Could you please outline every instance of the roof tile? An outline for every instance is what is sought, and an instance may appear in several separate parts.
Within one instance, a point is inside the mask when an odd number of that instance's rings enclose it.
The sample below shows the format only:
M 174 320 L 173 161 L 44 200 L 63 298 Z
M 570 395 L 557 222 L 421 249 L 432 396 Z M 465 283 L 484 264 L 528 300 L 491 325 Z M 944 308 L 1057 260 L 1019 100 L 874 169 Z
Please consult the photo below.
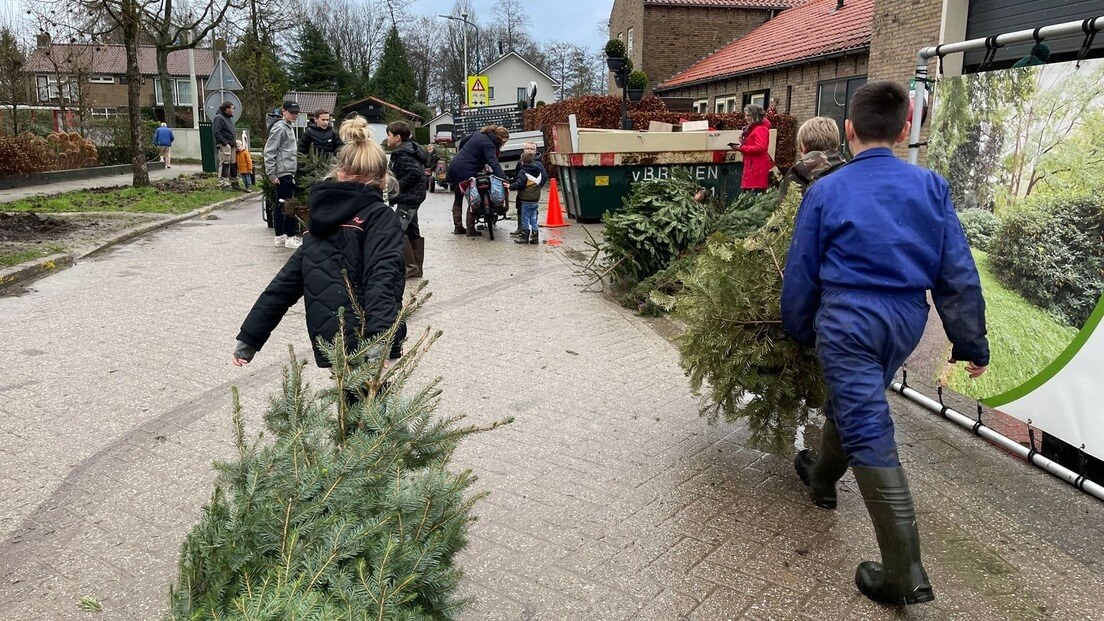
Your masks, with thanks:
M 79 65 L 87 58 L 91 59 L 93 74 L 122 75 L 126 73 L 125 46 L 113 44 L 55 44 L 47 48 L 36 48 L 29 57 L 24 70 L 33 73 L 46 73 L 64 69 L 67 59 L 72 58 L 74 63 Z M 196 48 L 195 53 L 195 68 L 197 76 L 209 76 L 215 61 L 215 51 L 209 48 Z M 157 75 L 156 48 L 152 46 L 139 46 L 139 70 L 142 75 Z M 168 73 L 174 76 L 186 76 L 190 74 L 187 50 L 170 52 L 168 59 Z
M 645 0 L 644 5 L 683 6 L 703 7 L 708 8 L 714 7 L 735 8 L 768 9 L 785 9 L 801 5 L 807 0 Z
M 741 38 L 696 63 L 659 86 L 661 91 L 693 83 L 717 80 L 728 76 L 766 69 L 781 64 L 869 46 L 871 40 L 874 11 L 874 0 L 846 0 L 843 9 L 836 10 L 837 0 L 812 0 L 802 6 L 786 10 Z

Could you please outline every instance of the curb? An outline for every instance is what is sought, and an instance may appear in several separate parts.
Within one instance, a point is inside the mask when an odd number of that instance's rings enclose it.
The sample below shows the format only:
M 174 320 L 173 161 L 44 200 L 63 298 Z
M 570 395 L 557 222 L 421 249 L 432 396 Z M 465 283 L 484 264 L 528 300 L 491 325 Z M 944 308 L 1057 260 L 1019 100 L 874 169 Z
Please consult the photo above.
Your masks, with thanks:
M 114 237 L 108 239 L 98 246 L 83 253 L 78 252 L 62 253 L 0 269 L 0 291 L 17 284 L 70 267 L 78 261 L 95 255 L 122 243 L 176 224 L 208 214 L 219 208 L 242 202 L 260 193 L 251 193 L 246 195 L 231 198 L 179 215 L 126 230 Z

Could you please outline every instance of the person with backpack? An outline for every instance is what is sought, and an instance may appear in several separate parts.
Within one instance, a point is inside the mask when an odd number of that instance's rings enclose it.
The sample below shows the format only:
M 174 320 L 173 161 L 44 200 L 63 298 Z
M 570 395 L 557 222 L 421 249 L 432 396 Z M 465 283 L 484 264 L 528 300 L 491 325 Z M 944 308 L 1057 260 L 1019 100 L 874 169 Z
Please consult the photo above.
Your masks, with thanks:
M 510 189 L 518 192 L 517 197 L 519 214 L 519 221 L 523 232 L 515 238 L 515 243 L 539 245 L 538 220 L 539 201 L 541 194 L 541 189 L 547 181 L 547 173 L 542 165 L 537 159 L 535 153 L 526 151 L 522 154 L 519 166 L 515 175 L 515 181 L 511 184 Z
M 463 207 L 464 193 L 459 189 L 459 184 L 482 173 L 487 166 L 495 176 L 505 179 L 506 176 L 498 160 L 498 153 L 509 137 L 509 131 L 503 126 L 487 125 L 478 133 L 465 137 L 460 143 L 457 153 L 450 161 L 446 179 L 453 188 L 455 194 L 453 208 L 454 234 L 466 234 L 470 237 L 477 237 L 483 234 L 475 228 L 475 215 L 470 209 L 463 220 Z
M 248 364 L 263 347 L 288 310 L 302 297 L 305 302 L 307 329 L 318 366 L 324 368 L 332 366 L 318 345 L 318 339 L 328 343 L 337 336 L 339 309 L 345 309 L 344 326 L 347 348 L 351 351 L 357 347 L 362 327 L 365 339 L 373 338 L 389 330 L 398 317 L 403 303 L 404 286 L 403 235 L 398 215 L 383 201 L 383 191 L 389 179 L 387 158 L 382 149 L 373 139 L 366 118 L 355 117 L 344 122 L 340 133 L 345 146 L 335 155 L 335 168 L 326 179 L 312 187 L 309 197 L 310 221 L 303 245 L 295 251 L 258 299 L 242 324 L 232 358 L 236 367 Z M 402 340 L 405 330 L 401 328 L 389 351 L 382 350 L 376 353 L 394 360 L 402 355 Z M 357 305 L 364 313 L 364 326 L 354 309 L 350 289 Z
M 424 148 L 411 139 L 411 127 L 404 121 L 395 121 L 388 125 L 386 129 L 388 147 L 392 149 L 389 165 L 389 169 L 398 182 L 399 190 L 393 196 L 389 193 L 388 202 L 395 206 L 404 230 L 405 236 L 406 278 L 422 278 L 423 270 L 425 240 L 420 234 L 418 222 L 418 209 L 426 197 L 425 169 L 431 157 Z

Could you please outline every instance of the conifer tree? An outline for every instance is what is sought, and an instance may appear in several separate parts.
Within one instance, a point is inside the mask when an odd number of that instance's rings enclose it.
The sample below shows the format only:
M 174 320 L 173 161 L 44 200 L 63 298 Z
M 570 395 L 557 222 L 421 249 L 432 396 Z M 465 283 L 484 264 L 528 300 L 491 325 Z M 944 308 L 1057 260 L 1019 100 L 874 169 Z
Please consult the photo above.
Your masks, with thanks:
M 785 202 L 761 228 L 744 239 L 719 234 L 712 237 L 690 270 L 680 275 L 684 290 L 674 298 L 655 295 L 655 302 L 673 309 L 687 329 L 678 339 L 682 365 L 689 376 L 693 390 L 699 394 L 708 385 L 701 412 L 713 423 L 722 417 L 727 423 L 746 417 L 754 446 L 782 454 L 792 449 L 797 427 L 807 422 L 810 410 L 821 407 L 826 394 L 816 351 L 798 345 L 784 333 L 781 324 L 780 301 L 783 271 L 800 199 L 799 192 L 790 192 Z
M 415 102 L 415 77 L 397 28 L 393 25 L 385 42 L 380 64 L 372 78 L 369 87 L 369 94 L 373 96 L 408 110 Z
M 370 354 L 394 336 L 398 323 L 389 332 L 346 351 L 343 324 L 334 342 L 323 347 L 333 366 L 333 385 L 317 392 L 303 381 L 303 364 L 291 351 L 291 364 L 285 369 L 281 393 L 274 398 L 264 417 L 267 432 L 248 441 L 236 390 L 232 398 L 237 460 L 216 465 L 220 475 L 209 504 L 182 546 L 177 587 L 170 590 L 172 619 L 269 620 L 302 619 L 335 620 L 443 620 L 456 618 L 465 602 L 455 593 L 462 571 L 453 564 L 456 554 L 466 545 L 472 507 L 481 495 L 469 493 L 475 478 L 469 471 L 455 472 L 448 468 L 449 458 L 462 438 L 481 429 L 459 426 L 462 417 L 434 418 L 439 379 L 405 397 L 402 391 L 422 356 L 439 334 L 423 333 L 395 365 L 388 367 Z M 403 321 L 424 302 L 419 288 L 399 319 Z
M 290 84 L 295 90 L 344 93 L 349 78 L 347 72 L 334 52 L 321 28 L 311 20 L 307 20 L 301 28 L 296 53 L 296 58 L 291 64 L 289 75 Z

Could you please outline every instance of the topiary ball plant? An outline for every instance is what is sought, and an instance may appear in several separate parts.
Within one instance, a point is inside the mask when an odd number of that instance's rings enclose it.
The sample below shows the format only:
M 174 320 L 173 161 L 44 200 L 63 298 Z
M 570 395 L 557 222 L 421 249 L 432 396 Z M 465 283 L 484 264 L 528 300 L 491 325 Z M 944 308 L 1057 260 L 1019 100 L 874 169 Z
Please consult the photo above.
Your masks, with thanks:
M 607 57 L 612 58 L 624 58 L 626 54 L 626 47 L 623 41 L 619 39 L 612 39 L 607 42 L 604 49 Z
M 635 70 L 630 73 L 627 78 L 627 88 L 630 90 L 643 90 L 647 87 L 648 81 L 647 74 L 641 70 Z

